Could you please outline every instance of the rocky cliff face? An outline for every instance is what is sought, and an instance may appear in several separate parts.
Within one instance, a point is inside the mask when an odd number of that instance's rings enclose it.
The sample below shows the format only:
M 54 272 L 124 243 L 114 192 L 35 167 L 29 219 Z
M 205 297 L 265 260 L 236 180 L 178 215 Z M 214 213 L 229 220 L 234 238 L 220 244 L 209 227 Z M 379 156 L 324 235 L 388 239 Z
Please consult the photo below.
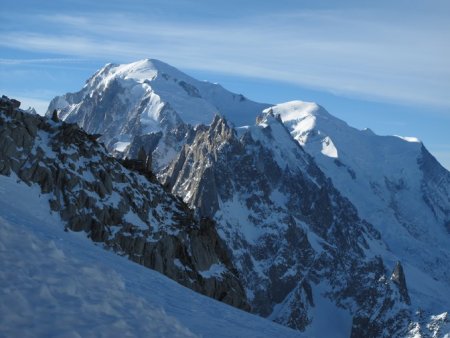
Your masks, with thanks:
M 254 312 L 278 322 L 311 334 L 319 331 L 325 317 L 341 316 L 340 322 L 331 320 L 328 324 L 343 336 L 363 337 L 397 336 L 405 334 L 412 315 L 407 302 L 407 289 L 403 287 L 403 273 L 391 280 L 389 269 L 375 252 L 386 250 L 378 232 L 368 223 L 360 219 L 354 207 L 337 191 L 312 160 L 292 138 L 278 116 L 269 113 L 260 118 L 256 126 L 232 129 L 223 117 L 216 116 L 210 127 L 198 127 L 191 143 L 186 144 L 177 158 L 159 178 L 202 215 L 212 217 L 216 220 L 220 234 L 230 250 L 235 264 L 242 276 L 248 297 Z
M 195 220 L 191 211 L 183 202 L 166 192 L 162 187 L 138 161 L 130 166 L 142 173 L 127 169 L 107 152 L 102 144 L 97 143 L 96 137 L 88 134 L 76 125 L 58 121 L 56 116 L 51 119 L 29 114 L 19 109 L 19 102 L 2 96 L 0 103 L 0 175 L 14 175 L 28 184 L 39 184 L 43 194 L 48 195 L 50 210 L 59 213 L 70 231 L 85 231 L 93 241 L 103 243 L 105 247 L 125 256 L 138 263 L 158 271 L 192 289 L 237 307 L 248 309 L 244 292 L 223 244 L 216 232 L 214 223 L 208 219 Z

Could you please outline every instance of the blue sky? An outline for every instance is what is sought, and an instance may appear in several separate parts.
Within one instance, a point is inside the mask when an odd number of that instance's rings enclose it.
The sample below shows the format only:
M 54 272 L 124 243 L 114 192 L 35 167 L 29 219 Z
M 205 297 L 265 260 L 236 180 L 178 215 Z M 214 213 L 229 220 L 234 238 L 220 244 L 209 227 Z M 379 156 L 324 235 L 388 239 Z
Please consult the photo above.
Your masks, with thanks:
M 3 1 L 0 5 L 0 52 L 0 93 L 21 99 L 25 106 L 32 105 L 42 112 L 51 98 L 69 91 L 78 91 L 93 72 L 108 62 L 125 63 L 144 58 L 160 59 L 197 78 L 221 83 L 226 88 L 258 101 L 274 103 L 297 99 L 318 102 L 334 115 L 359 128 L 369 127 L 380 135 L 392 134 L 419 137 L 444 166 L 450 167 L 450 2 L 437 0 L 357 1 L 234 1 L 197 0 L 59 1 Z

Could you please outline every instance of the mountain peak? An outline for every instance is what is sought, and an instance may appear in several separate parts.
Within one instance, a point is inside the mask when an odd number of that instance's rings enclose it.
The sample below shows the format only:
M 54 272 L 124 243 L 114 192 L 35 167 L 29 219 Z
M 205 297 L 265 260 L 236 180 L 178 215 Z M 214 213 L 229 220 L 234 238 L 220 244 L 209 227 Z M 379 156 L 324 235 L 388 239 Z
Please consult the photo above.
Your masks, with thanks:
M 147 58 L 134 62 L 126 64 L 115 64 L 109 63 L 104 66 L 96 75 L 104 75 L 108 74 L 110 78 L 111 77 L 118 77 L 124 79 L 133 79 L 142 82 L 146 80 L 150 80 L 154 79 L 157 74 L 173 74 L 173 76 L 180 76 L 181 72 L 175 68 L 159 60 Z
M 275 116 L 279 116 L 286 127 L 290 130 L 293 137 L 302 145 L 304 145 L 310 137 L 314 137 L 315 133 L 314 130 L 333 129 L 346 129 L 347 125 L 345 122 L 331 115 L 321 106 L 314 102 L 297 101 L 299 100 L 278 104 L 264 110 L 265 113 L 271 113 Z M 330 149 L 326 150 L 325 152 L 335 158 L 337 157 L 337 150 L 336 152 L 333 145 Z M 327 144 L 325 148 L 329 148 Z
M 261 111 L 271 105 L 254 102 L 241 95 L 230 92 L 219 85 L 194 79 L 176 68 L 156 59 L 144 59 L 132 63 L 124 64 L 108 64 L 94 74 L 79 92 L 66 94 L 53 99 L 47 111 L 48 116 L 57 108 L 61 120 L 68 122 L 76 122 L 85 130 L 91 133 L 100 134 L 109 151 L 123 152 L 135 137 L 160 132 L 167 129 L 170 124 L 169 130 L 181 125 L 210 124 L 215 114 L 220 114 L 234 125 L 250 125 Z M 166 121 L 175 121 L 167 125 Z
M 309 102 L 296 100 L 278 104 L 275 106 L 266 109 L 264 112 L 267 112 L 271 111 L 275 114 L 280 114 L 283 121 L 300 120 L 310 117 L 319 117 L 331 118 L 331 115 L 321 106 L 314 102 Z

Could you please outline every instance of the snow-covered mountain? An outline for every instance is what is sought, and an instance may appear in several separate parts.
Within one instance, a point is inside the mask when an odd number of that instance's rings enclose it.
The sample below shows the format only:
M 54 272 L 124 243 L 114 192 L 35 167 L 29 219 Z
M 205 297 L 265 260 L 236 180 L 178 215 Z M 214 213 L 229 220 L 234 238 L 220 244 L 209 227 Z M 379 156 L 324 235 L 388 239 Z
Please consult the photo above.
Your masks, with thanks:
M 448 172 L 430 155 L 422 144 L 410 138 L 376 136 L 370 130 L 358 131 L 332 116 L 315 103 L 292 102 L 271 107 L 246 100 L 216 85 L 197 81 L 158 61 L 145 60 L 128 65 L 108 65 L 94 75 L 80 92 L 55 98 L 49 107 L 48 115 L 58 108 L 60 118 L 77 123 L 92 133 L 100 133 L 108 149 L 118 157 L 136 157 L 140 148 L 153 157 L 153 167 L 164 184 L 202 215 L 216 219 L 219 235 L 226 243 L 241 277 L 254 312 L 306 332 L 310 336 L 321 336 L 323 326 L 332 328 L 335 337 L 368 337 L 391 336 L 440 337 L 448 333 L 445 327 L 450 307 L 449 248 L 450 181 Z M 256 124 L 252 120 L 264 110 Z
M 21 337 L 25 338 L 48 337 L 166 337 L 230 337 L 304 337 L 300 333 L 203 296 L 183 287 L 162 275 L 94 245 L 82 232 L 76 233 L 63 231 L 65 224 L 58 213 L 51 213 L 47 197 L 36 184 L 29 186 L 12 173 L 8 176 L 0 176 L 0 337 Z
M 58 109 L 60 118 L 67 122 L 77 122 L 87 133 L 103 135 L 100 139 L 110 152 L 117 152 L 116 156 L 135 156 L 142 145 L 148 153 L 153 153 L 154 168 L 159 169 L 168 164 L 181 148 L 189 134 L 190 126 L 210 123 L 215 114 L 219 112 L 238 125 L 253 124 L 255 115 L 270 105 L 252 102 L 243 96 L 229 92 L 219 85 L 194 79 L 171 66 L 157 60 L 146 59 L 134 63 L 121 65 L 108 64 L 93 75 L 79 92 L 66 94 L 51 101 L 47 113 L 50 117 L 54 109 Z
M 87 134 L 76 125 L 29 114 L 17 108 L 16 102 L 2 96 L 0 104 L 0 175 L 13 177 L 31 186 L 38 186 L 46 200 L 48 213 L 59 214 L 67 230 L 85 231 L 94 242 L 101 242 L 106 247 L 140 264 L 158 271 L 186 286 L 204 294 L 240 308 L 248 308 L 243 289 L 223 245 L 218 236 L 213 223 L 209 220 L 195 220 L 191 211 L 183 202 L 166 192 L 150 174 L 144 175 L 126 169 L 99 144 L 92 135 Z
M 450 294 L 450 225 L 450 173 L 438 163 L 419 140 L 410 137 L 388 136 L 378 136 L 368 129 L 360 131 L 349 126 L 344 122 L 332 116 L 322 107 L 314 103 L 296 101 L 282 104 L 267 109 L 280 116 L 292 135 L 315 160 L 321 169 L 332 181 L 335 187 L 357 207 L 359 215 L 374 225 L 390 249 L 397 257 L 401 257 L 408 275 L 416 275 L 418 269 L 427 275 L 430 281 L 435 280 L 443 284 L 427 295 L 427 298 L 448 299 Z M 422 285 L 413 286 L 414 278 L 409 284 L 419 292 L 423 292 Z
M 353 205 L 338 192 L 320 170 L 312 159 L 291 136 L 279 117 L 267 112 L 260 118 L 255 126 L 232 129 L 224 118 L 217 116 L 209 127 L 199 127 L 191 142 L 185 145 L 178 157 L 160 176 L 165 184 L 203 215 L 212 217 L 216 220 L 220 236 L 224 239 L 232 253 L 234 263 L 242 276 L 248 297 L 254 312 L 278 322 L 303 331 L 308 335 L 319 336 L 324 325 L 333 330 L 335 337 L 378 337 L 407 336 L 410 325 L 416 327 L 430 319 L 420 317 L 415 313 L 424 297 L 411 299 L 409 291 L 409 277 L 404 274 L 402 265 L 392 260 L 401 258 L 393 255 L 381 239 L 380 233 L 359 217 Z

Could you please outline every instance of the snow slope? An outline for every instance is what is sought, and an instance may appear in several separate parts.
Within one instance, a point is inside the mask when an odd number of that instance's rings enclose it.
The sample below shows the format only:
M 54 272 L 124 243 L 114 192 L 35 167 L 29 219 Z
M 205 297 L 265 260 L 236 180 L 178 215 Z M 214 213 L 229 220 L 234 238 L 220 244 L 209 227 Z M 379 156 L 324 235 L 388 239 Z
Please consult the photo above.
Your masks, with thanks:
M 136 264 L 92 244 L 83 233 L 63 232 L 64 226 L 57 213 L 51 213 L 48 204 L 48 196 L 40 194 L 40 186 L 28 186 L 13 176 L 0 176 L 0 300 L 0 337 L 134 337 L 299 337 L 300 333 L 210 299 L 181 286 L 160 274 Z

